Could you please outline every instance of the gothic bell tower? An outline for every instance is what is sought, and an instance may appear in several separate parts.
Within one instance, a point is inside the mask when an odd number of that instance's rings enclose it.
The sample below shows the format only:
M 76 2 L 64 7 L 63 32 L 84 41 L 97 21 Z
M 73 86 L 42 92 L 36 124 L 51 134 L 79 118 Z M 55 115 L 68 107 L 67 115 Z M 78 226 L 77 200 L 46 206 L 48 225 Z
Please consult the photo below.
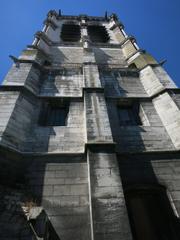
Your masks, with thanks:
M 153 240 L 176 240 L 180 239 L 179 223 L 180 201 L 180 91 L 163 68 L 153 57 L 144 50 L 139 48 L 135 38 L 126 33 L 123 25 L 114 13 L 110 16 L 98 17 L 84 15 L 74 16 L 65 15 L 50 10 L 45 21 L 43 30 L 36 33 L 33 43 L 26 48 L 18 58 L 11 56 L 14 62 L 3 83 L 0 87 L 0 192 L 1 199 L 0 208 L 0 239 L 10 239 L 79 240 Z

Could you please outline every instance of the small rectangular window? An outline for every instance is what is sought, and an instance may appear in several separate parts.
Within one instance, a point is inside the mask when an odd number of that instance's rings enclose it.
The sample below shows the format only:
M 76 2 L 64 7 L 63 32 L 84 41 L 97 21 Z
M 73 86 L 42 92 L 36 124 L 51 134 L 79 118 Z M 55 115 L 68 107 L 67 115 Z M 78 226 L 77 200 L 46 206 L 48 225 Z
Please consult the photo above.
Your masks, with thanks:
M 69 109 L 69 104 L 65 103 L 65 104 L 50 101 L 50 102 L 44 104 L 41 112 L 39 121 L 40 125 L 45 126 L 66 126 L 67 124 L 67 120 Z
M 139 115 L 139 104 L 137 103 L 133 103 L 135 104 L 127 105 L 119 105 L 118 108 L 118 113 L 119 121 L 121 126 L 129 126 L 138 125 L 142 125 L 141 119 Z

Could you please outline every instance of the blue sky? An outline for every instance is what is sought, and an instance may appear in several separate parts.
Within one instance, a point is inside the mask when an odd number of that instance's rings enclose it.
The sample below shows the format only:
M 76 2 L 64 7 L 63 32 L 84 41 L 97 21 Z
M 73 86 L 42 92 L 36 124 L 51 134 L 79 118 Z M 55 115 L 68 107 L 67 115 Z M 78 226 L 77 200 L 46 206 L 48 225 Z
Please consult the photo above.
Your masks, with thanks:
M 167 59 L 167 63 L 165 64 L 165 68 L 179 87 L 180 85 L 179 58 L 180 54 L 179 46 L 180 40 L 180 0 L 153 0 L 149 1 L 145 0 L 1 0 L 1 11 L 0 18 L 1 26 L 0 49 L 0 82 L 2 81 L 12 63 L 8 56 L 13 55 L 18 56 L 22 50 L 26 48 L 26 45 L 31 44 L 33 39 L 34 34 L 37 30 L 41 30 L 43 21 L 46 17 L 47 12 L 51 9 L 61 9 L 64 14 L 77 15 L 75 14 L 103 15 L 106 10 L 110 13 L 115 12 L 119 16 L 120 20 L 124 23 L 126 32 L 136 37 L 138 44 L 141 48 L 146 50 L 154 56 L 159 61 L 163 59 Z

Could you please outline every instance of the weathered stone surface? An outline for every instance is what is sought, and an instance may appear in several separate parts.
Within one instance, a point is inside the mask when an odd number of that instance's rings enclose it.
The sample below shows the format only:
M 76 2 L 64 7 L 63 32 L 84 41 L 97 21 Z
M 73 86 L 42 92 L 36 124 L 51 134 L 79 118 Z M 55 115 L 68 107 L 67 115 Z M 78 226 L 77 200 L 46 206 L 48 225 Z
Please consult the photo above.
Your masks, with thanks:
M 65 163 L 52 162 L 51 158 L 45 162 L 42 158 L 42 161 L 38 161 L 34 160 L 34 163 L 30 165 L 28 172 L 29 185 L 32 191 L 36 197 L 41 200 L 42 205 L 47 213 L 50 219 L 52 224 L 56 231 L 62 239 L 90 239 L 89 217 L 89 213 L 88 182 L 88 178 L 87 163 L 81 163 L 75 162 L 73 164 L 73 156 L 64 158 L 64 162 Z M 77 156 L 74 158 L 77 162 Z M 63 157 L 61 157 L 61 162 L 63 159 Z M 70 160 L 70 163 L 67 161 Z
M 42 76 L 43 80 L 43 83 L 40 91 L 40 95 L 48 97 L 46 96 L 67 97 L 82 97 L 83 93 L 82 87 L 83 88 L 84 87 L 83 76 L 81 70 L 82 69 L 62 69 L 62 70 L 56 73 L 52 73 L 52 75 L 46 74 Z
M 89 164 L 91 185 L 92 209 L 92 219 L 93 223 L 94 235 L 95 239 L 104 239 L 103 235 L 107 237 L 104 238 L 107 239 L 110 235 L 114 239 L 120 239 L 126 236 L 126 239 L 132 239 L 131 237 L 124 199 L 123 191 L 119 173 L 118 165 L 115 154 L 101 153 L 97 153 L 89 152 Z
M 173 150 L 174 146 L 159 117 L 151 101 L 147 100 L 141 100 L 140 105 L 143 110 L 143 115 L 149 120 L 141 123 L 143 125 L 125 126 L 121 126 L 118 116 L 117 107 L 117 101 L 109 99 L 107 103 L 108 110 L 110 118 L 110 122 L 114 141 L 117 143 L 117 152 L 133 152 L 150 151 L 154 151 Z
M 174 145 L 177 149 L 180 149 L 180 110 L 176 104 L 168 93 L 164 93 L 153 99 L 154 107 L 155 105 L 156 110 L 158 113 L 164 126 L 168 133 Z
M 88 93 L 85 93 L 85 101 L 86 117 L 87 137 L 87 141 L 90 143 L 101 143 L 111 142 L 113 141 L 111 133 L 111 131 L 109 123 L 109 119 L 107 113 L 106 105 L 104 97 L 102 93 L 98 93 L 94 92 L 90 93 L 86 92 Z
M 146 97 L 148 96 L 142 84 L 139 80 L 139 75 L 137 71 L 126 70 L 110 69 L 101 69 L 100 72 L 101 83 L 105 90 L 105 95 L 109 97 Z
M 45 229 L 49 229 L 52 239 L 59 240 L 130 240 L 134 234 L 130 229 L 127 211 L 129 211 L 127 189 L 138 185 L 146 187 L 163 185 L 167 190 L 169 202 L 173 211 L 176 221 L 180 213 L 180 156 L 177 152 L 180 148 L 180 96 L 179 91 L 168 75 L 152 56 L 139 50 L 134 41 L 128 37 L 114 14 L 109 18 L 81 16 L 60 16 L 54 11 L 50 11 L 42 32 L 38 32 L 32 46 L 23 51 L 17 63 L 13 65 L 0 88 L 0 181 L 3 186 L 2 191 L 0 185 L 0 239 L 21 239 L 25 240 L 36 239 L 32 235 L 32 224 L 40 239 L 45 235 Z M 49 107 L 54 108 L 63 107 L 65 102 L 69 104 L 69 109 L 66 120 L 63 126 L 56 126 L 42 123 L 48 116 Z M 81 38 L 79 42 L 65 42 L 61 37 L 62 24 L 76 24 L 80 26 Z M 87 28 L 88 24 L 93 25 L 102 25 L 109 36 L 109 42 L 91 42 L 89 37 Z M 137 115 L 137 109 L 131 107 L 138 103 L 138 117 L 141 121 L 132 122 L 130 118 Z M 124 109 L 124 124 L 119 113 L 120 108 Z M 26 216 L 33 217 L 35 221 L 30 225 Z
M 126 64 L 125 58 L 123 54 L 121 49 L 114 49 L 98 48 L 93 48 L 93 51 L 95 55 L 95 57 L 97 64 L 116 64 L 120 66 L 127 66 L 127 62 Z

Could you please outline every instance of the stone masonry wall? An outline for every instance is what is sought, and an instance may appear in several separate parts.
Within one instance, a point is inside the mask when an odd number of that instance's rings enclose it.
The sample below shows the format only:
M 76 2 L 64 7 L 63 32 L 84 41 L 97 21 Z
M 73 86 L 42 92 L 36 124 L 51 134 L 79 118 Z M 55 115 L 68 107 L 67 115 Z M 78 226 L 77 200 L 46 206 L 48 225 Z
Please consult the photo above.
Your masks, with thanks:
M 29 167 L 28 172 L 29 186 L 33 193 L 35 198 L 44 208 L 54 228 L 60 239 L 65 240 L 72 240 L 70 239 L 78 240 L 91 239 L 90 234 L 89 202 L 88 189 L 88 178 L 87 163 L 84 161 L 82 156 L 75 156 L 67 156 L 42 158 L 42 160 L 34 159 Z
M 49 76 L 49 73 L 45 74 L 42 76 L 43 82 L 40 93 L 41 96 L 45 96 L 68 97 L 82 97 L 82 89 L 84 85 L 83 80 L 83 76 L 81 72 L 81 69 L 67 69 L 66 72 L 68 73 L 63 73 L 63 69 L 61 72 L 54 73 L 53 72 L 51 76 Z
M 178 107 L 169 94 L 170 93 L 164 93 L 162 94 L 161 94 L 157 97 L 153 99 L 153 102 L 157 112 L 158 112 L 159 115 L 163 124 L 167 131 L 174 145 L 177 149 L 180 149 L 180 111 Z
M 51 47 L 51 55 L 50 55 L 53 62 L 53 64 L 62 64 L 78 63 L 82 63 L 83 55 L 83 49 L 79 47 Z
M 67 119 L 67 126 L 55 126 L 57 127 L 49 126 L 51 127 L 45 126 L 41 126 L 39 123 L 41 108 L 40 106 L 36 111 L 36 118 L 31 128 L 31 133 L 28 138 L 25 151 L 36 152 L 42 152 L 71 153 L 84 152 L 85 133 L 84 128 L 84 109 L 83 102 L 74 100 L 70 102 L 69 111 Z
M 160 154 L 150 154 L 136 155 L 134 154 L 130 156 L 119 156 L 119 161 L 121 176 L 124 187 L 142 184 L 149 185 L 155 185 L 160 184 L 166 187 L 167 193 L 175 216 L 180 215 L 180 196 L 179 175 L 180 165 L 179 154 L 174 153 L 168 153 L 164 154 L 158 153 Z
M 44 209 L 56 235 L 56 239 L 67 240 L 132 240 L 124 194 L 127 186 L 132 187 L 137 184 L 154 185 L 163 184 L 167 189 L 170 202 L 177 219 L 180 213 L 180 186 L 179 182 L 180 158 L 178 151 L 180 147 L 180 126 L 179 95 L 171 92 L 176 87 L 170 78 L 162 68 L 153 58 L 141 51 L 137 51 L 137 47 L 122 31 L 123 26 L 117 22 L 116 16 L 112 15 L 109 23 L 105 18 L 88 20 L 86 15 L 75 18 L 66 16 L 64 18 L 52 11 L 48 15 L 46 23 L 51 24 L 55 23 L 55 29 L 49 26 L 43 33 L 39 33 L 39 38 L 21 54 L 19 63 L 13 65 L 3 82 L 4 86 L 0 90 L 0 164 L 1 168 L 0 175 L 3 184 L 9 184 L 19 188 L 20 195 L 25 190 L 33 199 L 38 208 Z M 50 101 L 58 103 L 69 102 L 69 110 L 66 126 L 43 126 L 40 121 L 42 110 Z M 139 102 L 140 114 L 142 125 L 120 126 L 118 110 L 123 102 L 128 103 Z M 84 36 L 79 43 L 63 42 L 60 36 L 62 24 L 69 22 L 78 24 L 82 27 Z M 110 37 L 109 43 L 91 43 L 86 35 L 86 24 L 105 26 Z M 138 66 L 146 66 L 142 70 L 129 68 L 126 58 L 130 62 L 138 60 Z M 0 225 L 8 215 L 8 211 L 2 212 L 0 208 Z M 152 61 L 148 62 L 145 56 L 149 56 Z
M 135 71 L 125 71 L 117 69 L 108 69 L 102 70 L 100 68 L 100 73 L 102 85 L 105 89 L 105 95 L 109 97 L 121 97 L 119 96 L 128 97 L 147 97 L 147 94 L 141 82 L 140 82 L 138 73 Z
M 29 63 L 21 63 L 18 68 L 14 64 L 11 69 L 8 73 L 3 83 L 4 85 L 17 86 L 24 86 L 34 93 L 37 94 L 39 93 L 39 89 L 41 84 L 41 80 L 40 76 L 41 74 L 40 70 L 34 67 L 33 64 Z
M 122 55 L 122 50 L 120 49 L 98 48 L 93 48 L 93 52 L 95 53 L 95 57 L 97 64 L 117 64 L 123 66 L 127 66 L 127 64 L 125 60 L 123 53 Z
M 10 109 L 11 111 L 10 117 L 7 125 L 2 137 L 1 143 L 2 145 L 6 145 L 19 151 L 23 151 L 24 149 L 24 145 L 26 144 L 27 136 L 29 136 L 33 118 L 35 109 L 36 109 L 37 105 L 35 98 L 32 98 L 28 96 L 21 94 L 17 97 L 19 98 L 14 99 L 17 101 L 12 104 Z M 10 99 L 6 101 L 6 107 L 7 105 L 8 107 L 7 102 L 8 101 L 11 101 L 13 95 L 12 95 L 8 98 Z
M 90 177 L 91 183 L 91 190 L 92 212 L 92 219 L 93 223 L 94 239 L 103 240 L 114 239 L 112 240 L 125 239 L 129 240 L 132 239 L 129 226 L 124 198 L 123 191 L 120 178 L 118 164 L 115 155 L 110 153 L 101 152 L 97 153 L 93 152 L 89 152 Z
M 108 118 L 106 105 L 104 97 L 102 93 L 89 92 L 85 93 L 85 100 L 86 118 L 87 136 L 87 140 L 89 143 L 93 143 L 112 142 L 112 138 L 109 121 L 109 118 Z
M 143 109 L 146 117 L 148 121 L 148 124 L 136 126 L 120 126 L 117 109 L 117 105 L 118 105 L 117 101 L 112 99 L 108 99 L 107 105 L 108 109 L 109 117 L 111 125 L 112 133 L 114 141 L 117 143 L 117 151 L 127 152 L 136 151 L 134 152 L 145 151 L 156 151 L 169 150 L 173 150 L 174 148 L 170 138 L 163 125 L 151 101 L 146 100 L 140 100 L 140 105 Z

